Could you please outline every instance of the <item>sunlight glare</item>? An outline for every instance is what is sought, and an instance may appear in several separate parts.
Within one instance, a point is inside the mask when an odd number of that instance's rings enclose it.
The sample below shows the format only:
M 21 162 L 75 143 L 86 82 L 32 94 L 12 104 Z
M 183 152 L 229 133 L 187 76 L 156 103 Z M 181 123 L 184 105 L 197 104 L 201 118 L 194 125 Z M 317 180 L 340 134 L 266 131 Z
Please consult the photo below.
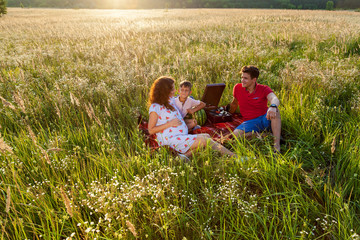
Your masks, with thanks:
M 106 0 L 102 1 L 102 8 L 117 9 L 121 9 L 136 8 L 137 4 L 137 0 Z

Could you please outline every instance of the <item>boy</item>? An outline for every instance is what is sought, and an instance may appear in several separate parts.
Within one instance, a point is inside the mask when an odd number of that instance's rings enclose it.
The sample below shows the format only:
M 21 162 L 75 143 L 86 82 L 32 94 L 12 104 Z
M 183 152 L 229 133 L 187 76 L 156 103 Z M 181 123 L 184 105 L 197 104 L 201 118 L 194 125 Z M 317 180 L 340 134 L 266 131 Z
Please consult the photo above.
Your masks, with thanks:
M 195 127 L 199 128 L 201 126 L 197 126 L 197 121 L 194 119 L 186 119 L 186 115 L 188 114 L 192 114 L 199 110 L 204 108 L 206 105 L 205 103 L 199 100 L 196 100 L 190 97 L 189 97 L 192 92 L 191 90 L 192 86 L 191 82 L 187 81 L 182 81 L 180 84 L 179 92 L 179 96 L 175 98 L 175 104 L 178 109 L 180 112 L 183 118 L 185 118 L 185 122 L 189 130 L 193 129 Z

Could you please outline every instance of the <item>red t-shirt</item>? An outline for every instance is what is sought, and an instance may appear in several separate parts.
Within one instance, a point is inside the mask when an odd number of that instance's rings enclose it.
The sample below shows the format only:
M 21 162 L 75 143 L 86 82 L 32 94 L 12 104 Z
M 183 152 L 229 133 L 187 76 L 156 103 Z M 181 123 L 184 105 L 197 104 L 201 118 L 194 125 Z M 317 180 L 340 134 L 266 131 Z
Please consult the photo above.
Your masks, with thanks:
M 241 83 L 239 83 L 234 86 L 233 90 L 233 94 L 234 98 L 238 101 L 240 112 L 243 117 L 244 121 L 250 120 L 266 114 L 268 108 L 267 104 L 268 100 L 267 99 L 267 95 L 272 92 L 271 88 L 265 85 L 257 84 L 254 91 L 250 93 L 243 87 Z

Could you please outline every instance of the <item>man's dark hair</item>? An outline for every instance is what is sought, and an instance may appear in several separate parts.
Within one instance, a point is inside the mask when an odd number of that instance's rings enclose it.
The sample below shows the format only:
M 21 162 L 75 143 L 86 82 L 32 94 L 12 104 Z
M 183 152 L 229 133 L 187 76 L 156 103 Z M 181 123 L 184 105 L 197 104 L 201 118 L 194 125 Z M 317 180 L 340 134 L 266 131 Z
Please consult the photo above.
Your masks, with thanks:
M 254 78 L 258 78 L 259 74 L 259 69 L 257 67 L 250 65 L 242 67 L 241 72 L 243 73 L 247 73 L 251 76 L 252 80 Z
M 192 86 L 191 82 L 184 80 L 186 81 L 182 81 L 180 84 L 180 87 L 188 87 L 191 91 Z

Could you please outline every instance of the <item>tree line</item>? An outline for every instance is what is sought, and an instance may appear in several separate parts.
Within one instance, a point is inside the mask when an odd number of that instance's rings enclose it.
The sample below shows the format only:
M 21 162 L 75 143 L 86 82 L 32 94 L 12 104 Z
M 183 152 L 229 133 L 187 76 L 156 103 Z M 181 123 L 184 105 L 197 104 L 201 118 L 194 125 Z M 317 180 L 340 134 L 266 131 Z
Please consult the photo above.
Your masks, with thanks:
M 8 7 L 39 7 L 62 8 L 89 8 L 112 9 L 119 9 L 123 8 L 127 9 L 148 8 L 272 8 L 295 9 L 326 9 L 327 3 L 332 2 L 334 7 L 339 8 L 360 8 L 360 0 L 331 0 L 333 1 L 325 0 L 123 0 L 119 1 L 109 0 L 8 0 Z

